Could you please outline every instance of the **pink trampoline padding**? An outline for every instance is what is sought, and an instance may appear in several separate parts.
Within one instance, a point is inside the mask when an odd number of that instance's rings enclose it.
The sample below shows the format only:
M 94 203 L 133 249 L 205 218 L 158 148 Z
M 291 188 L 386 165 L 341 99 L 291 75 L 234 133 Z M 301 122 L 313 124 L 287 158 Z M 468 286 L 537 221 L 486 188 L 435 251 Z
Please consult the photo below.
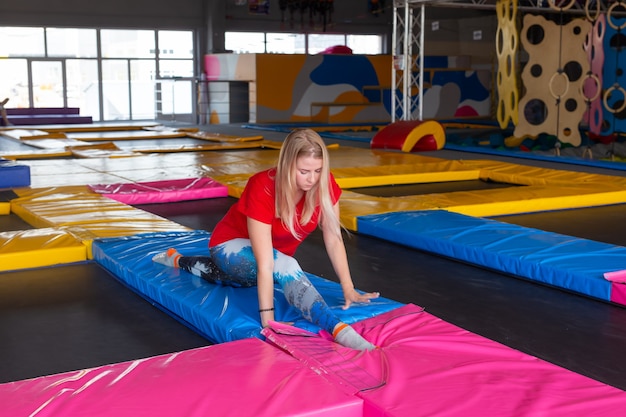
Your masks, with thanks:
M 99 416 L 134 417 L 140 416 L 161 417 L 218 416 L 222 417 L 301 416 L 362 417 L 363 401 L 357 397 L 346 394 L 290 356 L 261 340 L 254 338 L 139 360 L 10 383 L 0 384 L 0 416 L 15 417 Z
M 356 352 L 319 337 L 286 335 L 265 329 L 266 337 L 335 382 L 364 400 L 364 416 L 411 417 L 466 416 L 497 417 L 514 416 L 519 417 L 622 416 L 626 407 L 626 396 L 625 392 L 528 355 L 462 329 L 431 315 L 411 304 L 354 324 L 354 328 L 380 348 L 374 351 Z
M 224 197 L 228 197 L 228 190 L 226 186 L 208 177 L 159 181 L 149 182 L 87 185 L 91 191 L 123 203 L 131 205 L 139 204 L 162 203 Z

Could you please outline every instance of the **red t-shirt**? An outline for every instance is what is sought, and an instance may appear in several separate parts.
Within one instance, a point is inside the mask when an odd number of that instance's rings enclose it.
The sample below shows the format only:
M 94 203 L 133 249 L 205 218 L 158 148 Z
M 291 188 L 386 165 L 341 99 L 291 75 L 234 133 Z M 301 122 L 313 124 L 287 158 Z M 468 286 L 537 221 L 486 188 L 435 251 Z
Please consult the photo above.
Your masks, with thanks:
M 248 181 L 240 198 L 229 210 L 224 217 L 216 226 L 211 235 L 209 246 L 214 246 L 236 238 L 249 238 L 247 223 L 247 216 L 263 223 L 271 225 L 272 242 L 274 249 L 288 255 L 292 256 L 302 241 L 295 238 L 275 215 L 275 179 L 276 169 L 273 168 L 253 175 Z M 302 239 L 314 231 L 319 222 L 320 206 L 318 205 L 309 223 L 301 227 L 299 231 Z M 330 186 L 332 190 L 332 201 L 334 205 L 341 195 L 341 190 L 331 173 L 330 180 Z M 304 197 L 298 202 L 296 211 L 299 222 L 305 200 Z

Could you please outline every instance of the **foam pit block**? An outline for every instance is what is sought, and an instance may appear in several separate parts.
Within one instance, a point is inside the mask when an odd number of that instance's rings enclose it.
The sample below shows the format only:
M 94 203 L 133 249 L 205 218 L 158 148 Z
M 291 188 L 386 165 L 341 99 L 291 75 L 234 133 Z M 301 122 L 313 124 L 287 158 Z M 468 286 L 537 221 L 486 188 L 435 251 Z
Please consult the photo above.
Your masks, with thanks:
M 433 316 L 417 306 L 410 304 L 354 324 L 354 329 L 380 348 L 372 351 L 360 352 L 339 346 L 331 341 L 295 330 L 267 328 L 263 331 L 268 340 L 290 353 L 321 375 L 325 375 L 336 384 L 364 401 L 363 417 L 432 417 L 465 416 L 498 417 L 506 416 L 533 417 L 539 416 L 562 417 L 593 415 L 604 416 L 622 416 L 626 405 L 626 392 L 575 373 L 467 331 Z
M 30 168 L 29 166 L 12 161 L 0 158 L 0 188 L 7 188 L 28 187 L 31 183 Z
M 121 363 L 9 383 L 0 384 L 1 416 L 22 417 L 38 415 L 53 416 L 80 415 L 94 417 L 114 416 L 119 417 L 134 417 L 139 414 L 154 417 L 222 416 L 244 417 L 274 416 L 362 417 L 363 400 L 347 395 L 328 381 L 285 353 L 255 338 Z
M 620 270 L 626 265 L 626 248 L 496 221 L 439 210 L 402 212 L 358 217 L 357 222 L 359 232 L 368 235 L 486 267 L 575 292 L 605 301 L 616 301 L 612 295 L 612 285 L 624 285 L 610 282 L 603 277 L 605 272 Z
M 109 184 L 104 184 L 88 185 L 89 190 L 104 196 L 129 205 L 173 202 L 223 197 L 228 197 L 228 189 L 227 187 L 208 177 L 195 178 L 133 183 Z
M 180 269 L 168 267 L 152 262 L 152 256 L 173 246 L 183 255 L 208 255 L 208 241 L 211 234 L 202 230 L 190 232 L 153 233 L 117 238 L 97 239 L 92 242 L 93 258 L 129 287 L 213 342 L 220 343 L 260 336 L 261 327 L 258 312 L 257 287 L 239 288 L 210 283 Z M 309 278 L 340 319 L 348 323 L 353 323 L 397 307 L 403 304 L 382 297 L 362 305 L 355 304 L 347 310 L 343 310 L 343 295 L 340 284 L 309 274 Z M 315 332 L 321 330 L 302 318 L 296 310 L 288 304 L 280 288 L 276 288 L 274 306 L 277 321 L 295 322 L 296 326 Z
M 50 228 L 21 231 L 0 232 L 0 271 L 5 271 L 39 267 L 85 261 L 87 257 L 87 247 L 78 239 L 68 231 Z

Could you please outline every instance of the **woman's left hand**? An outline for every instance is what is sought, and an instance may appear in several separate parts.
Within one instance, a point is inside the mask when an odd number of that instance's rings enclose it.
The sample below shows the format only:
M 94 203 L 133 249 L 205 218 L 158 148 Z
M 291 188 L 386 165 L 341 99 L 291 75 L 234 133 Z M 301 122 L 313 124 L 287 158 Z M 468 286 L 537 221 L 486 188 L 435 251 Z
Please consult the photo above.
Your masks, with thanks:
M 349 308 L 352 303 L 369 303 L 371 299 L 379 298 L 380 294 L 381 293 L 375 292 L 361 294 L 354 289 L 348 291 L 344 291 L 345 303 L 343 307 L 344 310 Z

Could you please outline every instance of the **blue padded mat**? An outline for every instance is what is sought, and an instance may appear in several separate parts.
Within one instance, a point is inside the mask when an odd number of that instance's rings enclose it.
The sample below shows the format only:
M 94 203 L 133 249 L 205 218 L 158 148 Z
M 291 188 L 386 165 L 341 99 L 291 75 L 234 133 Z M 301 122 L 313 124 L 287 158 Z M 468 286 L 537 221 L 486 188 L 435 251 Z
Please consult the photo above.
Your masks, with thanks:
M 21 164 L 6 159 L 0 158 L 0 188 L 14 188 L 31 186 L 30 166 Z
M 256 287 L 248 288 L 238 288 L 213 284 L 184 271 L 154 263 L 151 259 L 154 254 L 175 246 L 182 255 L 208 255 L 208 241 L 210 234 L 204 231 L 153 233 L 126 237 L 101 239 L 93 242 L 93 259 L 102 265 L 126 285 L 168 313 L 213 342 L 219 343 L 253 337 L 261 338 Z M 403 304 L 382 297 L 367 304 L 354 305 L 343 311 L 343 294 L 339 284 L 307 273 L 312 282 L 340 319 L 348 323 L 353 323 L 399 307 Z M 299 327 L 314 332 L 320 331 L 317 327 L 302 318 L 296 310 L 288 304 L 281 290 L 277 287 L 275 293 L 276 321 L 294 322 Z
M 357 217 L 357 229 L 359 233 L 376 237 L 400 244 L 530 279 L 606 301 L 611 301 L 611 283 L 603 278 L 603 272 L 622 270 L 626 265 L 626 248 L 589 240 L 577 238 L 482 218 L 472 217 L 445 211 L 425 211 L 403 212 Z

